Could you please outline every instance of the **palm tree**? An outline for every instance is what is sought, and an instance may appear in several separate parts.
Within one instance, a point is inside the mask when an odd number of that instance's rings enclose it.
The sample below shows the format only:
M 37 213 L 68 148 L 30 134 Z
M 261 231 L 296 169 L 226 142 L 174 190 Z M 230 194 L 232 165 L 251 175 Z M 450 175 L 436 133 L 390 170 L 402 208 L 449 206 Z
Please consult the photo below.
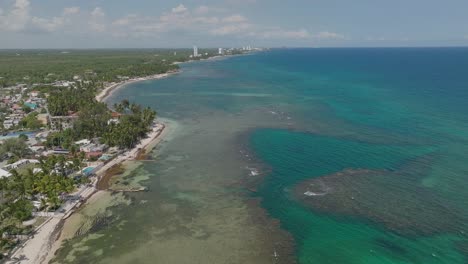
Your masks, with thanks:
M 121 102 L 121 104 L 125 110 L 126 109 L 129 108 L 130 104 L 130 103 L 127 99 L 123 99 Z

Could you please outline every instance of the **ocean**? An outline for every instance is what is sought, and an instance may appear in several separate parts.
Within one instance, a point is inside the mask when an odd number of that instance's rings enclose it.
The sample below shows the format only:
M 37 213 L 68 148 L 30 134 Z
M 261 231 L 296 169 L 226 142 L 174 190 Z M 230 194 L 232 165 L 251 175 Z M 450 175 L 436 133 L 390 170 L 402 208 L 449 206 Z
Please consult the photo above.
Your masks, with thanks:
M 81 231 L 59 251 L 57 259 L 60 263 L 211 263 L 425 263 L 468 263 L 468 161 L 468 48 L 393 48 L 325 49 L 278 49 L 241 56 L 182 64 L 182 72 L 166 79 L 133 83 L 117 91 L 106 101 L 111 104 L 124 99 L 155 108 L 161 118 L 170 122 L 171 134 L 152 152 L 153 160 L 137 163 L 127 177 L 139 178 L 149 192 L 126 194 L 127 203 L 112 205 L 84 217 L 88 222 L 86 232 Z

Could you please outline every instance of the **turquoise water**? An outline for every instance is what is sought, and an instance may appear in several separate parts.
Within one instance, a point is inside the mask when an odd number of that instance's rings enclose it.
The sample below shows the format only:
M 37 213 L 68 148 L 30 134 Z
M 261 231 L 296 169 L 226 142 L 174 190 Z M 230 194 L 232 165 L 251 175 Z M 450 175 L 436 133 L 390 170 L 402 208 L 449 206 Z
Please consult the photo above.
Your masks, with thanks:
M 287 258 L 287 237 L 281 230 L 287 231 L 294 239 L 294 257 L 300 263 L 467 263 L 468 251 L 468 192 L 466 187 L 468 178 L 468 49 L 458 48 L 434 49 L 283 49 L 219 60 L 182 64 L 182 73 L 166 79 L 132 84 L 116 92 L 108 101 L 112 103 L 125 98 L 157 109 L 160 116 L 171 119 L 178 124 L 176 132 L 156 150 L 155 161 L 144 163 L 135 174 L 150 176 L 144 184 L 149 187 L 150 192 L 129 195 L 133 202 L 133 206 L 114 208 L 113 212 L 122 222 L 93 230 L 99 237 L 86 242 L 76 237 L 76 242 L 89 248 L 75 254 L 75 264 L 92 258 L 97 263 L 127 263 L 135 257 L 140 263 L 153 263 L 158 260 L 162 263 L 291 263 L 291 258 Z M 302 202 L 300 193 L 294 191 L 306 181 L 321 180 L 333 191 L 322 197 L 333 206 L 318 208 Z M 279 221 L 279 226 L 262 218 L 263 213 L 251 206 L 251 201 L 258 201 L 268 217 Z M 374 174 L 348 175 L 347 169 L 367 170 Z M 72 250 L 70 245 L 62 250 L 61 255 L 67 255 Z M 327 180 L 330 176 L 341 172 L 344 176 Z M 252 167 L 259 171 L 261 175 L 251 174 Z M 345 206 L 353 199 L 352 211 Z M 90 250 L 99 250 L 97 255 L 90 255 Z M 279 252 L 280 258 L 273 258 L 275 250 Z
M 298 242 L 297 252 L 300 263 L 466 263 L 466 244 L 462 245 L 460 241 L 466 241 L 466 197 L 467 163 L 467 126 L 468 108 L 466 102 L 468 91 L 466 69 L 468 49 L 377 49 L 373 50 L 357 50 L 287 51 L 267 60 L 283 59 L 290 62 L 278 67 L 293 69 L 305 82 L 293 88 L 299 95 L 316 97 L 330 108 L 333 117 L 346 123 L 315 134 L 295 133 L 270 129 L 256 131 L 251 138 L 252 148 L 260 158 L 272 167 L 272 173 L 267 176 L 259 194 L 263 199 L 263 204 L 273 217 L 281 219 L 284 228 L 292 233 Z M 410 171 L 404 179 L 390 179 L 378 183 L 383 186 L 393 184 L 411 199 L 411 194 L 418 195 L 419 190 L 433 193 L 422 203 L 412 208 L 423 210 L 426 204 L 439 203 L 458 214 L 464 220 L 456 221 L 436 211 L 429 212 L 431 219 L 410 219 L 417 224 L 428 225 L 433 234 L 428 235 L 424 232 L 417 230 L 406 235 L 397 234 L 373 221 L 366 221 L 366 215 L 354 218 L 344 215 L 334 215 L 332 210 L 325 214 L 305 208 L 291 198 L 290 188 L 302 180 L 328 175 L 350 168 L 397 170 L 410 160 L 432 154 L 436 158 L 425 160 L 424 170 L 418 170 L 415 165 L 405 167 L 403 172 Z M 389 201 L 378 199 L 383 194 L 376 191 L 373 204 L 367 209 L 372 215 L 376 207 L 385 207 Z M 438 230 L 435 221 L 446 222 L 450 230 Z M 405 209 L 410 200 L 406 200 L 401 205 L 401 212 Z M 346 129 L 351 129 L 350 135 L 341 135 Z M 352 182 L 348 188 L 355 193 L 362 190 L 353 190 Z M 308 76 L 320 76 L 318 81 Z M 367 188 L 376 187 L 371 181 Z M 287 60 L 284 56 L 296 57 Z M 306 109 L 311 105 L 304 103 Z

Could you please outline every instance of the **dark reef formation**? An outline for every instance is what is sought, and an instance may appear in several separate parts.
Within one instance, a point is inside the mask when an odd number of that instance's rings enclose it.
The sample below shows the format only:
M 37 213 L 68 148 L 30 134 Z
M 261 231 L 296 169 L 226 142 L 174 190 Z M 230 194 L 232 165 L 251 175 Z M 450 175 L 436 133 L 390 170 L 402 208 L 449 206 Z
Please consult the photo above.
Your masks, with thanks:
M 422 186 L 416 175 L 420 175 L 420 168 L 415 169 L 414 165 L 419 163 L 415 161 L 416 163 L 410 164 L 399 171 L 393 171 L 361 169 L 347 169 L 337 173 L 307 180 L 295 186 L 295 197 L 304 204 L 316 211 L 329 214 L 356 217 L 371 220 L 398 234 L 409 236 L 431 235 L 448 232 L 455 233 L 463 232 L 467 222 L 455 208 L 450 206 L 449 202 L 436 194 L 429 188 Z

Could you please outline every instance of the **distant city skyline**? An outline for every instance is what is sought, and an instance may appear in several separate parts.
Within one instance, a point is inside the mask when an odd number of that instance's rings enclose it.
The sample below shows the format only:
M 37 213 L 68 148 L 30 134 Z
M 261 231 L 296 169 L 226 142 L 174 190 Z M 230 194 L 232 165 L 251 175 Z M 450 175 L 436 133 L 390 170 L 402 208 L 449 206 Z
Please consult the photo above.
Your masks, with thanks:
M 277 0 L 197 0 L 153 2 L 136 0 L 130 2 L 121 0 L 92 0 L 86 1 L 70 0 L 0 0 L 0 48 L 189 48 L 196 45 L 200 48 L 241 47 L 248 45 L 256 47 L 371 47 L 438 46 L 468 46 L 468 2 L 460 0 L 443 1 L 435 0 L 403 0 L 385 1 L 357 0 L 352 2 L 341 0 L 295 0 L 286 2 Z

